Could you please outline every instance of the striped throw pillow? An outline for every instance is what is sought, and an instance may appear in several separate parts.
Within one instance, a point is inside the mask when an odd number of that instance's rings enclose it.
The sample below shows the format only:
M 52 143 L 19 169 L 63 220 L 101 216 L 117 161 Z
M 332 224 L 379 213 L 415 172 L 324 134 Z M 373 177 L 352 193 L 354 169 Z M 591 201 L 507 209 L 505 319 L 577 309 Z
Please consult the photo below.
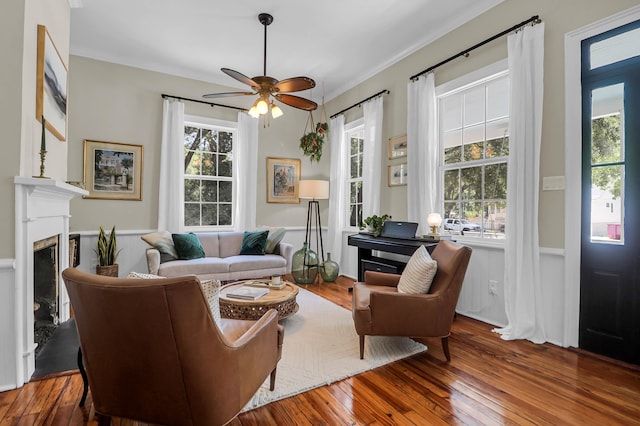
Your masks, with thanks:
M 437 270 L 437 262 L 432 259 L 424 246 L 420 246 L 411 257 L 404 270 L 400 278 L 398 285 L 398 292 L 408 294 L 424 294 L 428 293 Z

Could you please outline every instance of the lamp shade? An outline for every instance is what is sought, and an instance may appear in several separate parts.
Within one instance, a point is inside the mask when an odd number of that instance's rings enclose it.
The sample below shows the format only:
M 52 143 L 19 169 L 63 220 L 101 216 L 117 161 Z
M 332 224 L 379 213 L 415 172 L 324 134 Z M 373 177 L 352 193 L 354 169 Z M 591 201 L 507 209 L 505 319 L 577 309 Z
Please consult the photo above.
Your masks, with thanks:
M 309 199 L 329 199 L 329 181 L 321 180 L 301 180 L 299 183 L 299 197 Z
M 439 213 L 432 213 L 428 215 L 427 221 L 428 225 L 432 227 L 435 226 L 440 226 L 442 219 Z

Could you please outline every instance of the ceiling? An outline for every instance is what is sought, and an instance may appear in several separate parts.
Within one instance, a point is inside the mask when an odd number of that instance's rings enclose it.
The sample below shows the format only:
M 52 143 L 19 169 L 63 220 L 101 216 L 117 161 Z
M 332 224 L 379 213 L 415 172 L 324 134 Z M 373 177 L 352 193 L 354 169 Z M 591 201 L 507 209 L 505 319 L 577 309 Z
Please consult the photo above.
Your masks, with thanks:
M 263 75 L 263 41 L 264 29 L 257 19 L 258 13 L 265 12 L 274 15 L 274 22 L 268 27 L 267 74 L 279 80 L 296 76 L 308 76 L 316 81 L 316 89 L 301 96 L 328 101 L 494 6 L 503 0 L 284 0 L 74 0 L 71 12 L 71 54 L 244 89 L 248 88 L 220 71 L 222 67 L 234 69 L 250 77 Z

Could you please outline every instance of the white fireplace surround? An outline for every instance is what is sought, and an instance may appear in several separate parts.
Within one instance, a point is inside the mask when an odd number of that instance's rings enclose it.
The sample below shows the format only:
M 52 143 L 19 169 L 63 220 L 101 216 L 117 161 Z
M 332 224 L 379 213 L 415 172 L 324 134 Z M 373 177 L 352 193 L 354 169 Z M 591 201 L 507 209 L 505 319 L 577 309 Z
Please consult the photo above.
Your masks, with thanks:
M 29 381 L 35 369 L 34 315 L 33 310 L 34 294 L 34 263 L 33 246 L 34 242 L 59 234 L 59 273 L 69 265 L 69 234 L 70 200 L 77 196 L 88 195 L 88 191 L 53 179 L 24 177 L 15 177 L 15 293 L 15 330 L 14 343 L 16 382 L 18 386 Z M 69 299 L 61 277 L 59 276 L 60 287 L 58 303 L 60 322 L 68 320 L 70 313 Z

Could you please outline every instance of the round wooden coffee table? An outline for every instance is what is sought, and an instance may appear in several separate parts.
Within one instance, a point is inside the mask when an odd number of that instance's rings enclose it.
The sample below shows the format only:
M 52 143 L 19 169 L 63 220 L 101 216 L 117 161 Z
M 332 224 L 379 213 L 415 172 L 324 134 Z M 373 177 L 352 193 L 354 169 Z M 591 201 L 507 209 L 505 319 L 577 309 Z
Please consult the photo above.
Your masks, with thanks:
M 248 300 L 229 297 L 226 294 L 231 290 L 244 286 L 245 281 L 239 281 L 221 287 L 220 292 L 219 301 L 221 316 L 227 318 L 247 320 L 256 320 L 260 318 L 270 309 L 276 309 L 279 314 L 279 320 L 284 319 L 294 314 L 298 311 L 298 306 L 296 299 L 299 290 L 297 286 L 287 281 L 284 288 L 280 290 L 274 289 L 269 289 L 269 293 L 256 300 Z

